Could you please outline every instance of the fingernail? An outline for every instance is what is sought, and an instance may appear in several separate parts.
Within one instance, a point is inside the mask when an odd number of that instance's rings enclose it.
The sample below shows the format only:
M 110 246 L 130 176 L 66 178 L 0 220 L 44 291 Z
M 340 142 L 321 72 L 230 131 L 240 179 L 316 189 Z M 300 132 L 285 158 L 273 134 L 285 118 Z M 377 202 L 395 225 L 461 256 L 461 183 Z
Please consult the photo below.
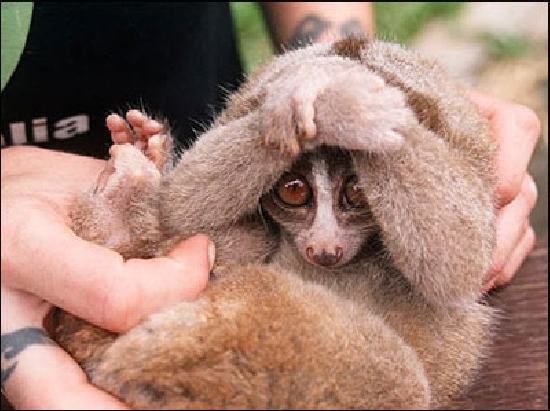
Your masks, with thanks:
M 211 270 L 213 267 L 215 261 L 216 251 L 214 242 L 210 241 L 209 240 L 208 249 L 208 255 L 209 269 Z
M 536 195 L 538 190 L 535 182 L 532 178 L 529 184 L 529 189 L 532 193 Z

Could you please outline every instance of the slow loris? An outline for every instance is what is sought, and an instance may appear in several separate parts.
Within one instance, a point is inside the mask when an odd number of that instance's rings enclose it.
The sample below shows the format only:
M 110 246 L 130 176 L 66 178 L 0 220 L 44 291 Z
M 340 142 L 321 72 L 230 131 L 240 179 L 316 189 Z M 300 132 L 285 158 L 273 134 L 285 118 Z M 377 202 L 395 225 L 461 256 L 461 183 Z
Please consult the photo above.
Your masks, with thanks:
M 489 266 L 494 237 L 492 145 L 487 124 L 459 87 L 436 65 L 392 43 L 349 39 L 326 45 L 314 45 L 285 53 L 262 65 L 228 101 L 226 109 L 172 167 L 169 134 L 157 136 L 148 150 L 132 145 L 114 145 L 109 171 L 96 190 L 77 199 L 73 212 L 74 230 L 83 237 L 121 252 L 127 258 L 163 255 L 184 238 L 197 233 L 208 234 L 217 244 L 217 262 L 207 289 L 195 302 L 184 302 L 154 315 L 122 336 L 104 331 L 60 311 L 55 338 L 83 367 L 93 383 L 136 408 L 179 409 L 252 408 L 338 408 L 444 408 L 471 380 L 489 339 L 492 311 L 480 301 L 482 279 Z

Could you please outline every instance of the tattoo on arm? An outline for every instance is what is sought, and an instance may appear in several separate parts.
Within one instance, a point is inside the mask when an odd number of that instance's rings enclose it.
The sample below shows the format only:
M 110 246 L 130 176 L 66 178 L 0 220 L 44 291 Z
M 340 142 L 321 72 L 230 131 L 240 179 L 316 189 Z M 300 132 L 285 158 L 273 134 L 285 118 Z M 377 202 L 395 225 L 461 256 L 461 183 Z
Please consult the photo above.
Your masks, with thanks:
M 314 15 L 308 15 L 301 20 L 289 41 L 290 48 L 297 48 L 305 46 L 318 40 L 322 35 L 326 33 L 332 28 L 333 24 L 329 21 Z M 339 25 L 338 29 L 342 37 L 354 36 L 355 37 L 364 37 L 365 33 L 359 20 L 355 19 L 350 19 Z
M 314 15 L 307 15 L 299 24 L 289 42 L 291 46 L 296 48 L 306 46 L 319 38 L 321 34 L 327 31 L 333 24 Z
M 364 37 L 365 34 L 358 19 L 350 19 L 343 24 L 339 26 L 340 33 L 342 37 Z
M 55 345 L 55 343 L 51 340 L 43 329 L 31 327 L 28 327 L 4 334 L 1 335 L 1 351 L 2 355 L 1 376 L 1 386 L 3 391 L 6 382 L 14 371 L 17 365 L 17 363 L 14 358 L 31 345 Z

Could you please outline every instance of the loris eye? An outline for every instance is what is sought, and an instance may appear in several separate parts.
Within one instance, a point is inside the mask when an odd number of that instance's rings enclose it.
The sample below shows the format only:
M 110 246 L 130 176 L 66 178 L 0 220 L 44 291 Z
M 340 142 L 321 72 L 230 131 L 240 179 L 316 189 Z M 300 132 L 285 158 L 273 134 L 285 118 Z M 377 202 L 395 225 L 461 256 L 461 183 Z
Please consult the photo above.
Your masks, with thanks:
M 345 183 L 342 202 L 344 207 L 349 208 L 362 208 L 366 206 L 366 201 L 363 192 L 358 184 L 358 180 L 357 176 L 353 175 L 353 176 L 348 177 Z
M 286 204 L 292 206 L 302 206 L 306 204 L 310 201 L 312 193 L 311 188 L 306 179 L 301 175 L 293 173 L 287 173 L 276 183 L 275 191 L 280 200 Z

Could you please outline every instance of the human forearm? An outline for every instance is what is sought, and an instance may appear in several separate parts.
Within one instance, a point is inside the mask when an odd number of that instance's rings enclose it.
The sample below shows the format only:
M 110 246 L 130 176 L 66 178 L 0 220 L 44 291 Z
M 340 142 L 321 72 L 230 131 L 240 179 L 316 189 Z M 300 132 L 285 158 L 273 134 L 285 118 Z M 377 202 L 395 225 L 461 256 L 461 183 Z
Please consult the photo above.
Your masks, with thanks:
M 328 41 L 350 35 L 366 35 L 371 38 L 375 32 L 372 2 L 266 2 L 261 4 L 275 45 L 280 49 L 287 45 L 295 46 L 307 43 L 311 41 L 316 42 Z

